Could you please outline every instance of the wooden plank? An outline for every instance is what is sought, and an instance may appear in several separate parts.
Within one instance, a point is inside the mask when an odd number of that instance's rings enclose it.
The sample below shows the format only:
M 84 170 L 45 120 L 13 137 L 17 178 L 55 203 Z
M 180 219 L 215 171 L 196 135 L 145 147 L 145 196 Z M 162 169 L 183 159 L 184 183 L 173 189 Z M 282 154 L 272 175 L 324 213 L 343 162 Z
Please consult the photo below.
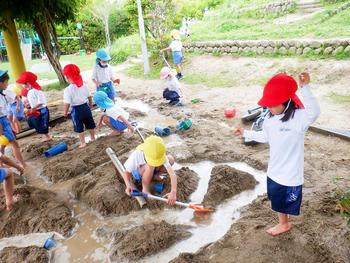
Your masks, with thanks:
M 318 127 L 320 126 L 315 126 L 311 125 L 309 129 L 314 132 L 319 133 L 324 135 L 337 137 L 345 140 L 350 141 L 350 132 L 349 130 L 345 130 L 343 131 L 339 129 L 326 128 Z

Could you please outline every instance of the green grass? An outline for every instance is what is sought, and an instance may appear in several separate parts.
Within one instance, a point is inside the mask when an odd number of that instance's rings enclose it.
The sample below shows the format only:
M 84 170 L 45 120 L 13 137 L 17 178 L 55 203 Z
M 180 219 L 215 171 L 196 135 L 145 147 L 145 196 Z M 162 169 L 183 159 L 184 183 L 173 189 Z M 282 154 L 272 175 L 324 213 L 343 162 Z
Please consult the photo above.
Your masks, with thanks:
M 135 34 L 124 37 L 122 37 L 114 41 L 111 48 L 111 52 L 112 63 L 115 64 L 121 63 L 127 60 L 127 58 L 131 56 L 135 56 L 141 53 L 141 46 L 140 39 L 138 34 Z
M 303 38 L 329 38 L 345 36 L 349 36 L 350 28 L 350 8 L 349 8 L 326 20 L 324 20 L 329 10 L 333 10 L 344 3 L 329 4 L 325 5 L 325 11 L 308 19 L 293 23 L 284 25 L 277 25 L 273 24 L 274 17 L 267 16 L 262 18 L 256 17 L 243 16 L 239 14 L 238 10 L 245 5 L 250 7 L 253 2 L 257 2 L 256 7 L 268 1 L 231 1 L 227 0 L 226 3 L 216 9 L 214 15 L 207 16 L 202 20 L 195 23 L 191 29 L 192 34 L 188 40 L 189 41 L 222 40 L 231 39 L 280 39 Z
M 95 61 L 95 54 L 93 53 L 94 54 L 83 56 L 67 55 L 61 56 L 60 61 L 63 62 L 69 62 L 75 64 L 79 67 L 81 71 L 92 69 Z M 57 78 L 56 74 L 53 70 L 48 72 L 37 73 L 39 79 L 53 79 Z M 14 83 L 14 79 L 12 75 L 12 71 L 10 67 L 10 63 L 8 62 L 4 62 L 0 63 L 0 69 L 3 70 L 9 70 L 10 79 L 10 83 Z M 50 62 L 46 61 L 43 61 L 39 59 L 35 59 L 26 63 L 26 70 L 29 71 L 32 66 L 36 64 L 46 64 Z
M 43 89 L 46 91 L 53 90 L 63 90 L 66 86 L 67 88 L 67 84 L 62 84 L 58 82 L 55 82 L 47 85 L 43 85 Z
M 328 97 L 333 101 L 337 103 L 350 103 L 350 93 L 345 95 L 343 95 L 332 92 Z

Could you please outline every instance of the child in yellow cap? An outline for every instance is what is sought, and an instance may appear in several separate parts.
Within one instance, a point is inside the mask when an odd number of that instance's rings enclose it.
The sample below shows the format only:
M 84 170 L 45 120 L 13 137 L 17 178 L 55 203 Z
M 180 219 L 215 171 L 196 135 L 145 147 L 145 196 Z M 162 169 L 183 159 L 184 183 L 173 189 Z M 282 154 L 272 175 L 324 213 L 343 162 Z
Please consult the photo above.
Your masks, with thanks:
M 150 193 L 150 186 L 152 179 L 155 174 L 156 169 L 163 169 L 163 167 L 170 176 L 171 184 L 171 191 L 167 194 L 168 198 L 168 204 L 172 205 L 176 202 L 177 184 L 177 178 L 174 170 L 172 167 L 174 160 L 171 155 L 166 156 L 166 149 L 165 145 L 163 141 L 160 137 L 154 136 L 150 136 L 145 140 L 143 144 L 139 145 L 131 154 L 127 160 L 124 165 L 126 170 L 123 176 L 124 181 L 126 185 L 126 192 L 129 196 L 134 187 L 133 179 L 142 179 L 142 192 Z

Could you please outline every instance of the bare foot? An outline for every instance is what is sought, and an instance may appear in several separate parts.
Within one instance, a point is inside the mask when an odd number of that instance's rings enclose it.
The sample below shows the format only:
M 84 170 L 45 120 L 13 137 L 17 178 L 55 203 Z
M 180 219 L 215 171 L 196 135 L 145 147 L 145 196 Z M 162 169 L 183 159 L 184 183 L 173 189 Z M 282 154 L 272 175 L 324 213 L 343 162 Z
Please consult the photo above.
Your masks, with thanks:
M 118 131 L 114 131 L 110 133 L 109 136 L 118 136 L 122 134 L 123 133 Z
M 13 197 L 13 198 L 12 202 L 11 202 L 7 204 L 6 205 L 6 211 L 11 211 L 13 208 L 14 204 L 20 200 L 20 196 L 18 195 L 14 196 Z
M 279 224 L 278 224 L 275 226 L 265 231 L 272 236 L 276 236 L 280 234 L 284 233 L 288 231 L 292 228 L 292 226 L 289 222 L 288 224 L 283 224 L 285 225 Z
M 96 139 L 95 138 L 91 138 L 90 141 L 90 142 L 94 142 Z
M 52 140 L 52 136 L 51 135 L 48 137 L 44 137 L 41 141 L 41 142 L 45 142 L 50 141 Z
M 86 146 L 86 144 L 82 144 L 78 147 L 81 148 L 85 148 Z

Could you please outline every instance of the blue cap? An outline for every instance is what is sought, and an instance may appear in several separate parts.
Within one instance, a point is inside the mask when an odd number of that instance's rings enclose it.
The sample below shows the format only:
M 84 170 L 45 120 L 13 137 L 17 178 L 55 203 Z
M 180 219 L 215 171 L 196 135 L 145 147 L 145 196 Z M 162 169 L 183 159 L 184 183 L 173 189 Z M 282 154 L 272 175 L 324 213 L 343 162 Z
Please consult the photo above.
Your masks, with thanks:
M 98 51 L 97 49 L 96 55 L 97 59 L 104 60 L 102 61 L 107 61 L 111 60 L 111 58 L 107 51 L 104 49 L 99 49 Z
M 94 96 L 93 98 L 95 103 L 96 103 L 99 108 L 104 109 L 108 109 L 114 106 L 114 102 L 110 99 L 106 93 L 102 91 L 97 91 Z
M 1 77 L 6 74 L 9 72 L 7 70 L 3 71 L 5 70 L 0 70 L 0 77 Z

